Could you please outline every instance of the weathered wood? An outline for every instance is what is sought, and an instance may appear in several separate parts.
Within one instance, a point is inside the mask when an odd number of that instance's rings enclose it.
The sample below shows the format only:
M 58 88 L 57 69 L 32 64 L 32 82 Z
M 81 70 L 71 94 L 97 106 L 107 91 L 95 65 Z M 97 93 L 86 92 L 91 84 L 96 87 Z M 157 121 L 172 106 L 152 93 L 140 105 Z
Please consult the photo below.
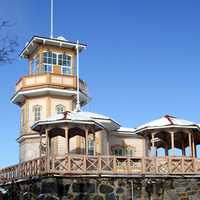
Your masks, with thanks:
M 112 176 L 116 175 L 125 176 L 142 175 L 142 174 L 146 175 L 150 174 L 154 176 L 163 175 L 163 176 L 184 175 L 200 175 L 200 159 L 194 158 L 189 158 L 184 156 L 180 157 L 149 157 L 145 158 L 135 157 L 113 156 L 100 156 L 72 155 L 64 155 L 66 156 L 50 158 L 49 162 L 53 163 L 51 164 L 47 163 L 47 157 L 42 157 L 2 169 L 0 171 L 0 183 L 37 176 L 45 174 L 70 175 L 70 176 L 77 175 L 93 175 Z

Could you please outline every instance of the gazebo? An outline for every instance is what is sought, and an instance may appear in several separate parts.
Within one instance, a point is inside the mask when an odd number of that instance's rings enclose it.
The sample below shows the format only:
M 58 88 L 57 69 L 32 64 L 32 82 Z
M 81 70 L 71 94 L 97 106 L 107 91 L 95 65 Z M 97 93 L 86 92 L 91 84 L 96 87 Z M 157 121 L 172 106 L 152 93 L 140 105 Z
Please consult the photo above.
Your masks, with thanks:
M 190 157 L 197 157 L 197 145 L 200 144 L 200 129 L 198 124 L 185 120 L 174 117 L 175 116 L 166 115 L 156 120 L 152 121 L 137 128 L 136 133 L 144 137 L 146 142 L 145 147 L 146 145 L 146 156 L 158 156 L 158 149 L 160 148 L 164 149 L 164 156 L 169 156 L 173 157 L 177 156 Z M 181 150 L 181 155 L 177 153 Z

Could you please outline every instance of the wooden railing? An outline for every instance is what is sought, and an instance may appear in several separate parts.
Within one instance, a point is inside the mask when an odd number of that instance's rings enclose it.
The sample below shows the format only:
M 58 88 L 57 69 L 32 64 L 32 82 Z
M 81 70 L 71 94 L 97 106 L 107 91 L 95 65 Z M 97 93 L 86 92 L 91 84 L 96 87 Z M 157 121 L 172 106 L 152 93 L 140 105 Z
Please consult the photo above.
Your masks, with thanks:
M 22 77 L 17 83 L 15 92 L 22 91 L 20 90 L 25 90 L 36 87 L 43 86 L 43 87 L 48 85 L 55 87 L 60 87 L 72 89 L 76 89 L 77 88 L 76 84 L 77 84 L 76 80 L 76 76 L 71 75 L 67 75 L 49 74 L 39 74 L 35 75 L 31 75 Z M 86 84 L 84 81 L 80 80 L 80 89 L 83 93 L 87 94 L 88 93 Z
M 195 158 L 179 157 L 149 157 L 145 158 L 131 157 L 107 156 L 96 156 L 74 155 L 68 155 L 64 157 L 50 158 L 49 162 L 47 162 L 47 158 L 43 157 L 25 162 L 17 165 L 5 168 L 0 170 L 0 182 L 5 182 L 13 180 L 22 179 L 30 177 L 38 176 L 46 174 L 69 175 L 71 176 L 82 175 L 112 176 L 119 175 L 123 176 L 144 175 L 167 175 L 171 176 L 176 175 L 200 175 L 200 159 Z

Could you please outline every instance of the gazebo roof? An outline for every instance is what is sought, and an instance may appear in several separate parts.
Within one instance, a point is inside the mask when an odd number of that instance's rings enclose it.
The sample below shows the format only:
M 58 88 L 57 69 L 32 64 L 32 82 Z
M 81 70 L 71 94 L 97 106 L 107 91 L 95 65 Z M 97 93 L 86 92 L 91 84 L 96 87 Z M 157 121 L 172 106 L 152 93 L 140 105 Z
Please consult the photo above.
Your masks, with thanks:
M 149 122 L 138 127 L 137 126 L 136 132 L 140 132 L 147 129 L 155 129 L 168 128 L 172 127 L 181 128 L 199 128 L 199 125 L 196 123 L 175 117 L 170 115 L 166 115 L 162 117 L 153 121 Z
M 36 130 L 40 130 L 40 127 L 49 124 L 55 124 L 67 122 L 74 123 L 82 123 L 95 124 L 103 129 L 114 130 L 118 129 L 120 127 L 119 123 L 108 117 L 100 114 L 89 112 L 81 112 L 83 111 L 78 112 L 72 111 L 73 112 L 68 111 L 61 114 L 58 114 L 50 117 L 44 120 L 37 121 L 34 125 L 33 123 L 32 129 L 38 131 Z

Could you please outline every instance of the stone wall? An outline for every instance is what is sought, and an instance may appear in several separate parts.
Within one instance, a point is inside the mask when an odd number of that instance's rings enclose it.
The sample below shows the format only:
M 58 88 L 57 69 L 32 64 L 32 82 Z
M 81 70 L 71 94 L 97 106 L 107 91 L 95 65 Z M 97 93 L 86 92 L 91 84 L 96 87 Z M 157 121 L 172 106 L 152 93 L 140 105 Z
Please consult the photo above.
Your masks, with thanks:
M 1 186 L 0 191 L 0 199 L 11 200 L 132 200 L 178 200 L 200 200 L 200 178 L 168 178 L 156 178 L 158 179 L 150 178 L 84 178 L 50 177 L 41 177 L 24 181 L 20 181 L 13 183 L 7 185 Z M 2 193 L 1 195 L 1 191 L 5 191 Z

